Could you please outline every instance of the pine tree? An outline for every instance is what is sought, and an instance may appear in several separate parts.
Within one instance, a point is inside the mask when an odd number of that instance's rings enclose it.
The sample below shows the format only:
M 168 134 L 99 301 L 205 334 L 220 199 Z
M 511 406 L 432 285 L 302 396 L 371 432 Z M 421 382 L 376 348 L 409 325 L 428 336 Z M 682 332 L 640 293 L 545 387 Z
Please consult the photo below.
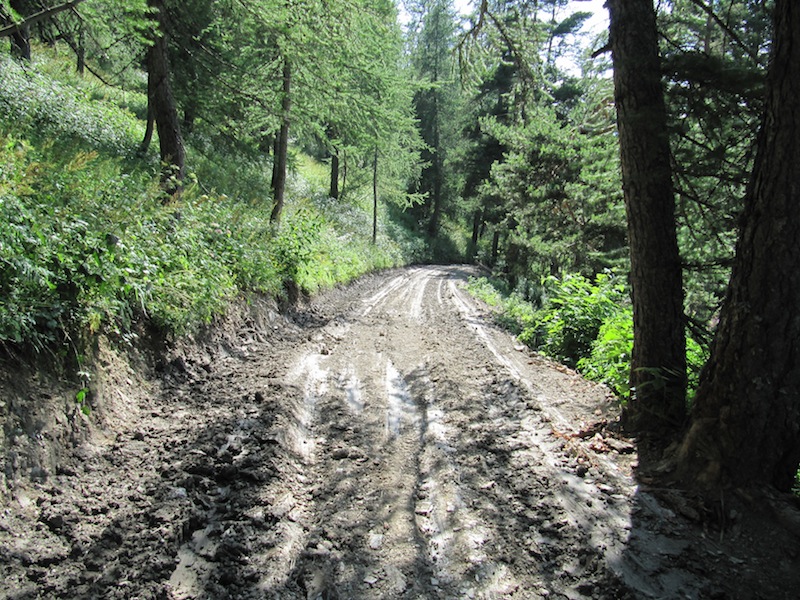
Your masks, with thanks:
M 767 88 L 766 112 L 758 140 L 756 160 L 746 195 L 733 271 L 708 365 L 704 369 L 691 416 L 691 425 L 679 453 L 679 475 L 682 480 L 703 489 L 768 483 L 783 491 L 791 489 L 800 460 L 800 323 L 798 312 L 800 302 L 800 246 L 796 243 L 800 232 L 800 190 L 797 185 L 800 168 L 800 135 L 796 116 L 800 111 L 800 99 L 796 87 L 800 72 L 800 6 L 793 0 L 776 0 L 774 38 Z
M 666 441 L 684 424 L 686 383 L 685 330 L 681 263 L 678 251 L 669 142 L 658 49 L 655 14 L 652 0 L 609 0 L 610 30 L 623 184 L 630 247 L 634 334 L 630 381 L 633 394 L 627 409 L 628 424 L 636 431 Z

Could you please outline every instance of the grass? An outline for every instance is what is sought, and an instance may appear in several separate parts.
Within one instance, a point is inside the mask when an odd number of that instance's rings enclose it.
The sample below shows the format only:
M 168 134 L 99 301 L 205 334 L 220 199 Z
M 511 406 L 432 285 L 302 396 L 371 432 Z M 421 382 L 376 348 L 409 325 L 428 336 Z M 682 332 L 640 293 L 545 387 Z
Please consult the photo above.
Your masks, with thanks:
M 178 202 L 165 203 L 159 183 L 159 165 L 153 149 L 146 158 L 136 152 L 144 131 L 142 94 L 107 88 L 88 78 L 77 78 L 58 58 L 39 49 L 36 62 L 26 67 L 5 56 L 0 61 L 0 343 L 37 349 L 58 347 L 70 339 L 102 331 L 125 338 L 137 321 L 146 320 L 168 335 L 183 335 L 222 315 L 236 295 L 258 293 L 280 296 L 295 287 L 311 293 L 342 283 L 369 271 L 406 263 L 411 255 L 398 228 L 382 218 L 378 243 L 372 246 L 372 216 L 353 193 L 353 201 L 332 201 L 325 196 L 326 167 L 298 152 L 288 188 L 285 216 L 279 230 L 270 223 L 269 159 L 219 142 L 211 131 L 193 133 L 187 151 L 190 176 L 184 193 Z

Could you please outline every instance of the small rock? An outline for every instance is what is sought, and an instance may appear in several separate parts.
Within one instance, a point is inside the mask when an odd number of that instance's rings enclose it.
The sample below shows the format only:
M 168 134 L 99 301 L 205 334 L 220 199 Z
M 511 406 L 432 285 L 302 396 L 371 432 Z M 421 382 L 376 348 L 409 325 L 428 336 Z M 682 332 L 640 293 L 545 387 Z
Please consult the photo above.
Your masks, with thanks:
M 610 437 L 604 439 L 606 445 L 616 452 L 620 454 L 632 454 L 635 450 L 635 446 L 631 443 Z
M 386 565 L 384 568 L 387 580 L 387 584 L 393 593 L 398 595 L 403 593 L 408 587 L 408 582 L 401 570 L 393 565 Z
M 346 459 L 350 457 L 350 452 L 348 448 L 341 447 L 334 449 L 331 453 L 331 458 L 335 460 L 341 460 Z
M 576 587 L 576 589 L 581 595 L 586 596 L 592 596 L 594 589 L 594 585 L 590 582 L 583 582 Z
M 415 513 L 419 515 L 425 516 L 433 512 L 433 505 L 429 502 L 421 502 L 415 509 Z
M 66 521 L 63 515 L 59 514 L 54 514 L 52 515 L 44 516 L 40 519 L 52 532 L 57 534 L 61 533 L 64 528 Z

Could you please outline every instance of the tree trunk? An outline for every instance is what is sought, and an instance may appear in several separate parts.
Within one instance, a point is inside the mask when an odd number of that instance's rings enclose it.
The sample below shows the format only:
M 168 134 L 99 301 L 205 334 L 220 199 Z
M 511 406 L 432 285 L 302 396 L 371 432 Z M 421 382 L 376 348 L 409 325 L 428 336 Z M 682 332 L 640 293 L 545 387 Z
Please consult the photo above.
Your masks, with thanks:
M 676 235 L 674 194 L 671 177 L 670 154 L 658 52 L 656 23 L 652 0 L 608 0 L 612 54 L 624 197 L 626 206 L 630 247 L 634 334 L 630 381 L 633 392 L 626 413 L 626 423 L 634 430 L 657 440 L 665 441 L 683 426 L 685 417 L 686 370 L 682 275 Z
M 148 92 L 147 119 L 145 133 L 138 151 L 140 155 L 144 156 L 147 152 L 151 143 L 154 130 L 155 122 L 153 103 L 150 101 Z M 149 81 L 148 83 L 148 90 L 149 88 Z
M 428 235 L 433 239 L 438 233 L 442 209 L 442 183 L 443 171 L 441 162 L 437 154 L 434 160 L 434 167 L 435 169 L 433 183 L 433 191 L 432 198 L 433 208 L 428 228 Z
M 190 135 L 194 130 L 197 113 L 195 104 L 191 102 L 184 107 L 183 116 L 181 127 L 182 131 L 188 135 Z
M 347 159 L 347 154 L 345 151 L 344 158 L 342 161 L 342 184 L 340 192 L 341 194 L 345 194 L 347 189 L 347 175 L 348 171 L 347 166 L 348 166 Z
M 86 63 L 85 60 L 85 40 L 84 25 L 82 21 L 79 24 L 79 29 L 76 56 L 77 60 L 76 71 L 81 77 L 84 75 Z
M 468 251 L 468 260 L 473 261 L 477 254 L 477 247 L 483 223 L 483 210 L 479 208 L 473 212 L 473 221 L 472 234 L 470 244 Z
M 11 45 L 11 55 L 25 60 L 31 60 L 30 33 L 30 25 L 27 20 L 17 28 L 9 33 Z M 26 6 L 18 0 L 12 0 L 9 5 L 21 15 L 24 15 Z
M 338 150 L 334 149 L 331 158 L 331 166 L 330 185 L 329 196 L 334 199 L 339 199 L 339 161 Z
M 153 45 L 148 49 L 147 56 L 148 82 L 148 100 L 159 136 L 160 156 L 164 166 L 163 177 L 168 193 L 179 193 L 185 172 L 185 150 L 180 128 L 179 118 L 170 83 L 170 68 L 167 51 L 167 43 L 162 0 L 148 0 L 148 5 L 154 10 L 159 26 Z
M 491 258 L 490 262 L 492 267 L 496 265 L 498 256 L 500 237 L 501 235 L 498 224 L 493 234 L 492 243 L 491 254 Z
M 438 232 L 442 208 L 442 200 L 443 166 L 442 153 L 444 149 L 442 148 L 440 130 L 440 122 L 442 118 L 440 111 L 439 93 L 438 90 L 433 90 L 433 148 L 434 154 L 432 167 L 433 171 L 432 212 L 428 227 L 428 235 L 432 238 L 436 237 Z M 438 81 L 438 66 L 434 71 L 434 81 Z
M 272 180 L 273 202 L 273 208 L 270 221 L 279 225 L 284 205 L 284 200 L 287 171 L 289 130 L 290 126 L 291 93 L 291 67 L 288 59 L 284 61 L 282 91 L 283 95 L 281 107 L 282 111 L 282 122 L 275 146 Z
M 680 478 L 697 488 L 717 488 L 729 485 L 770 484 L 783 491 L 791 489 L 800 460 L 800 243 L 800 186 L 800 4 L 795 0 L 777 0 L 775 6 L 775 31 L 767 87 L 766 114 L 758 140 L 753 173 L 746 195 L 735 261 L 709 363 L 702 374 L 689 429 L 678 456 Z
M 374 151 L 373 164 L 373 221 L 372 242 L 374 246 L 377 242 L 377 226 L 378 222 L 377 218 L 378 210 L 378 147 L 376 146 Z

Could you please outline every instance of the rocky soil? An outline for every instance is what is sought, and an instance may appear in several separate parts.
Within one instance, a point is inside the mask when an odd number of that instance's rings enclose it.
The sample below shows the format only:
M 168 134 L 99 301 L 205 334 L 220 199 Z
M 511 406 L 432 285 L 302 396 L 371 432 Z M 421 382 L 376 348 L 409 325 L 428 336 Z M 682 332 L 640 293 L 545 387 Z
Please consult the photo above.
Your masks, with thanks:
M 256 304 L 246 307 L 203 337 L 154 354 L 98 348 L 86 416 L 76 403 L 74 386 L 19 369 L 1 375 L 4 473 L 0 488 L 0 598 L 239 599 L 750 598 L 797 599 L 800 582 L 798 538 L 792 530 L 796 512 L 786 498 L 738 492 L 710 505 L 676 491 L 652 489 L 636 478 L 636 445 L 617 431 L 618 406 L 606 389 L 519 346 L 508 334 L 494 327 L 484 308 L 464 291 L 463 284 L 474 271 L 466 267 L 417 267 L 370 276 L 282 315 Z

